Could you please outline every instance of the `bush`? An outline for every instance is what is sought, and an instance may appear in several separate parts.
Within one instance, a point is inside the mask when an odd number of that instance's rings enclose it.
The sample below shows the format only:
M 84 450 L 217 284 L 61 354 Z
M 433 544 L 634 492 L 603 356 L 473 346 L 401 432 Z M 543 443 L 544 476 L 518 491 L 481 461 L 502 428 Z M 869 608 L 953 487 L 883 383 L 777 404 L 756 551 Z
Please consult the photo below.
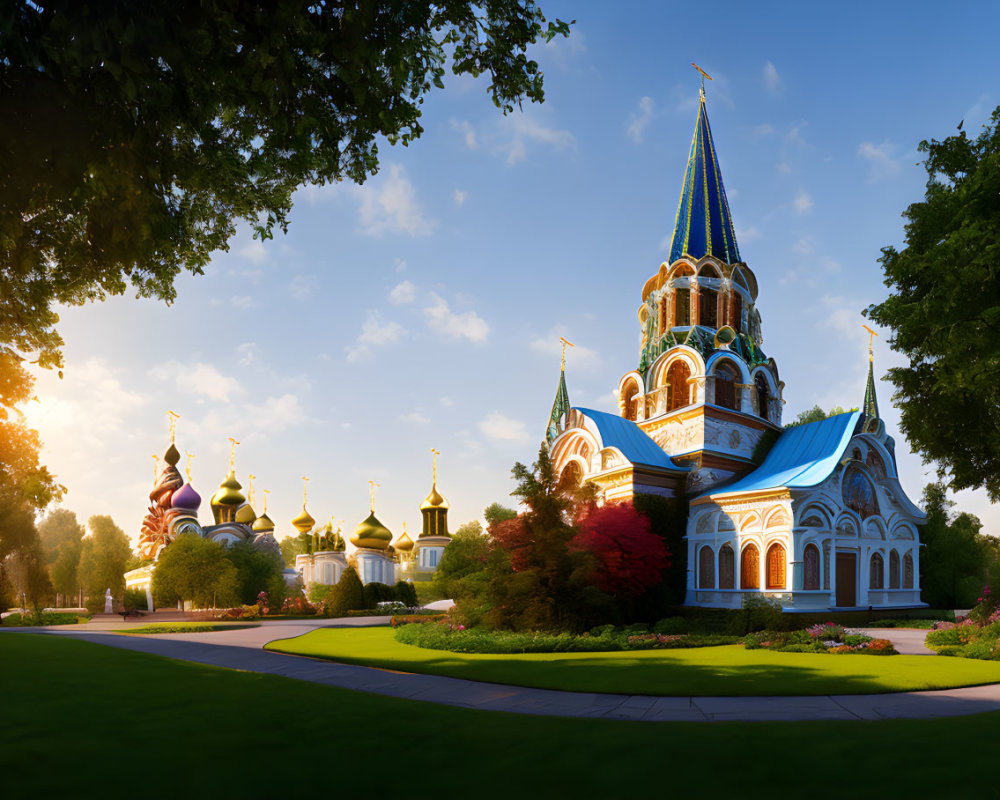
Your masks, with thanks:
M 42 613 L 29 612 L 25 614 L 16 613 L 3 618 L 2 625 L 10 627 L 20 627 L 75 624 L 90 621 L 85 617 L 80 617 L 76 614 L 68 613 L 40 612 Z
M 668 635 L 686 633 L 691 632 L 691 624 L 683 617 L 676 616 L 662 619 L 657 622 L 653 627 L 653 633 Z
M 327 615 L 336 617 L 345 615 L 349 611 L 366 609 L 364 587 L 354 567 L 348 567 L 342 574 L 340 579 L 333 589 L 329 597 L 325 611 Z
M 376 582 L 372 582 L 363 586 L 363 605 L 359 606 L 355 606 L 350 610 L 363 608 L 374 609 L 378 603 L 383 602 L 395 601 L 397 599 L 396 592 L 394 587 L 386 584 Z
M 126 609 L 131 609 L 149 611 L 146 593 L 144 590 L 136 589 L 125 589 L 124 605 Z
M 782 631 L 766 630 L 750 633 L 744 637 L 743 642 L 746 650 L 765 649 L 790 653 L 825 653 L 838 654 L 861 653 L 873 655 L 891 655 L 897 653 L 890 642 L 884 639 L 874 639 L 868 636 L 846 634 L 842 627 L 829 624 L 813 626 L 821 630 L 815 631 L 811 629 L 788 632 Z
M 395 599 L 407 607 L 415 607 L 419 605 L 416 589 L 412 583 L 400 580 L 395 585 Z
M 730 624 L 730 633 L 741 634 L 748 634 L 755 631 L 768 630 L 776 630 L 786 627 L 780 603 L 762 594 L 746 594 L 743 598 L 741 611 L 733 615 Z

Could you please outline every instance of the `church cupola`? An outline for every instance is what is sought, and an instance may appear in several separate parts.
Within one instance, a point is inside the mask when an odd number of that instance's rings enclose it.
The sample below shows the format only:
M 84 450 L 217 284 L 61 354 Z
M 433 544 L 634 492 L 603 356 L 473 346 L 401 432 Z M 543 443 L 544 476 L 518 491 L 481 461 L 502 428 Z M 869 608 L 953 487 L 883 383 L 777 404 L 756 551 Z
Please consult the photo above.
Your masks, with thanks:
M 562 345 L 562 356 L 560 377 L 546 433 L 546 442 L 551 443 L 567 425 L 571 408 L 565 378 L 565 355 L 567 346 L 573 347 L 574 345 L 564 338 L 560 337 Z
M 438 491 L 436 485 L 436 459 L 439 452 L 432 448 L 433 460 L 433 469 L 432 488 L 430 493 L 420 506 L 421 513 L 423 520 L 423 527 L 420 537 L 435 536 L 450 536 L 447 525 L 447 520 L 449 505 L 447 501 Z

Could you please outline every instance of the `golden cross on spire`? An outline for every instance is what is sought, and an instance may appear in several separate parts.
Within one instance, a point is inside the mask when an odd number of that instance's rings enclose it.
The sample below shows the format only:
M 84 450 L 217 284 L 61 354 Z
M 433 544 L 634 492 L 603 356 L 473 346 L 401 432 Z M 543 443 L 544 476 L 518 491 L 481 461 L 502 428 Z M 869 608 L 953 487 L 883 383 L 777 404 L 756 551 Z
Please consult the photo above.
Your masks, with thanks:
M 180 417 L 177 413 L 172 411 L 167 411 L 170 427 L 170 440 L 172 444 L 175 442 L 175 438 L 176 426 L 177 421 Z
M 691 66 L 695 68 L 701 75 L 700 98 L 701 102 L 705 100 L 705 95 L 704 82 L 706 78 L 709 80 L 713 80 L 711 76 L 710 76 L 696 64 L 692 61 Z
M 231 443 L 231 451 L 230 455 L 229 468 L 230 472 L 234 472 L 235 456 L 235 447 L 241 443 L 233 437 L 228 437 L 228 439 Z
M 371 512 L 374 513 L 375 507 L 375 489 L 381 485 L 371 480 L 369 480 L 370 488 L 370 504 Z
M 307 497 L 308 481 L 310 480 L 307 476 L 302 476 L 304 483 L 303 509 L 305 509 L 307 502 Z
M 436 468 L 437 456 L 441 453 L 432 447 L 431 451 L 433 455 L 433 465 L 432 469 L 433 479 L 433 485 L 436 486 Z
M 264 498 L 264 510 L 263 512 L 265 516 L 267 512 L 267 505 L 268 495 L 270 494 L 270 490 L 263 490 Z
M 158 473 L 159 456 L 153 453 L 152 457 L 154 461 L 154 478 L 153 483 L 155 487 L 156 483 L 157 485 Z
M 194 455 L 186 451 L 185 450 L 187 460 L 185 469 L 187 478 L 189 485 L 191 482 L 191 462 L 194 457 Z
M 866 325 L 863 324 L 862 326 L 869 334 L 870 341 L 869 342 L 869 357 L 870 363 L 873 362 L 873 338 L 879 335 Z
M 560 340 L 562 344 L 561 371 L 565 372 L 566 352 L 566 346 L 575 347 L 575 345 L 567 340 L 565 337 L 560 336 Z
M 248 490 L 248 501 L 252 508 L 255 503 L 255 497 L 254 493 L 253 482 L 256 478 L 256 476 L 250 473 L 248 476 L 249 481 Z

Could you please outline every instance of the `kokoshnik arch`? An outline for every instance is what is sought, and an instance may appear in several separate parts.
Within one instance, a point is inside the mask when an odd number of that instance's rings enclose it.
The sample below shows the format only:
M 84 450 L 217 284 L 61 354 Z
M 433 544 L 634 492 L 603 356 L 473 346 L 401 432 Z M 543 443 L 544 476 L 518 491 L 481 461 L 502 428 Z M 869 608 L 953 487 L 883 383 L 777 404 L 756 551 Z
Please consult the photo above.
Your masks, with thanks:
M 757 277 L 740 256 L 709 122 L 703 86 L 668 259 L 643 286 L 638 314 L 641 337 L 638 367 L 622 376 L 618 386 L 618 414 L 570 406 L 563 367 L 546 435 L 555 466 L 566 480 L 595 484 L 599 503 L 627 501 L 640 492 L 688 499 L 687 605 L 738 609 L 747 593 L 765 593 L 789 611 L 920 606 L 918 526 L 926 517 L 907 497 L 898 480 L 893 441 L 878 414 L 870 347 L 868 381 L 862 410 L 787 429 L 782 426 L 783 388 L 776 361 L 764 354 Z M 761 464 L 753 462 L 754 450 L 768 431 L 778 438 Z

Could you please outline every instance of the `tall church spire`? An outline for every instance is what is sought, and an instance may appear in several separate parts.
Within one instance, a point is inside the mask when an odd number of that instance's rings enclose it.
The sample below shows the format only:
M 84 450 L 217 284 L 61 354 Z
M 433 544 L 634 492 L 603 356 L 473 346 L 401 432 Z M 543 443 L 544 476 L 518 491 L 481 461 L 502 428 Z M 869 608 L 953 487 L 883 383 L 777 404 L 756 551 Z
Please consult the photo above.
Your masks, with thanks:
M 575 346 L 564 338 L 560 337 L 562 344 L 562 353 L 560 378 L 546 433 L 546 441 L 550 443 L 558 436 L 568 415 L 571 408 L 565 378 L 565 362 L 566 346 L 573 347 Z
M 671 263 L 686 254 L 696 259 L 709 254 L 728 264 L 741 261 L 715 148 L 707 116 L 703 76 L 696 124 L 677 213 L 669 257 Z
M 879 416 L 873 370 L 873 338 L 878 335 L 868 327 L 863 325 L 863 326 L 870 336 L 869 351 L 869 368 L 865 396 L 862 411 L 865 419 L 877 419 Z

